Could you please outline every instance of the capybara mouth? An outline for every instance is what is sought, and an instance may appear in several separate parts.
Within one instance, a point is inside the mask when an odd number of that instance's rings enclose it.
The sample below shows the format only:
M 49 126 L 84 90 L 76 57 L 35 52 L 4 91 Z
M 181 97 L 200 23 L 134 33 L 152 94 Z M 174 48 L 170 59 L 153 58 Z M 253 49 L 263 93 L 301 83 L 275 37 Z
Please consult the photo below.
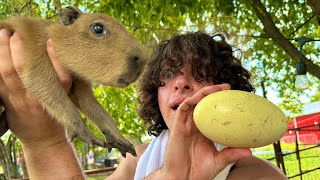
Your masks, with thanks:
M 122 77 L 121 75 L 117 81 L 118 85 L 121 87 L 125 87 L 136 81 L 140 76 L 141 72 L 142 74 L 143 69 L 142 67 L 138 69 L 140 70 L 138 71 L 137 71 L 134 73 L 123 74 Z
M 138 77 L 139 76 L 135 74 L 135 75 L 128 76 L 123 78 L 119 78 L 117 81 L 117 83 L 120 85 L 118 86 L 124 87 L 128 86 L 132 83 L 135 82 L 135 81 Z
M 124 79 L 118 79 L 117 82 L 119 85 L 119 86 L 124 87 L 128 86 L 128 85 L 131 83 Z

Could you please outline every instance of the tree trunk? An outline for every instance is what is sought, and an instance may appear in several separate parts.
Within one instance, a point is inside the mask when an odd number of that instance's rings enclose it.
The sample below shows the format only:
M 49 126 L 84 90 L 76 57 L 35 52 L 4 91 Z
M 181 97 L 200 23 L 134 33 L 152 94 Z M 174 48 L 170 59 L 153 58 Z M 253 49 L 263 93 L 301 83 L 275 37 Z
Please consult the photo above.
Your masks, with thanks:
M 20 178 L 20 177 L 17 170 L 15 163 L 12 161 L 12 157 L 10 156 L 11 152 L 5 145 L 1 138 L 0 141 L 0 165 L 2 166 L 6 179 L 13 179 Z M 10 142 L 10 137 L 9 140 Z
M 264 30 L 267 35 L 268 36 L 273 38 L 273 41 L 292 57 L 298 64 L 299 61 L 299 52 L 297 48 L 288 40 L 284 37 L 280 31 L 276 26 L 271 16 L 266 10 L 264 6 L 260 0 L 251 0 L 252 4 L 252 7 L 255 13 L 262 23 L 264 27 Z M 305 63 L 306 63 L 308 72 L 319 79 L 320 79 L 320 67 L 318 66 L 308 59 L 303 55 L 302 54 L 302 58 Z M 318 2 L 318 0 L 309 0 L 311 3 L 311 1 Z

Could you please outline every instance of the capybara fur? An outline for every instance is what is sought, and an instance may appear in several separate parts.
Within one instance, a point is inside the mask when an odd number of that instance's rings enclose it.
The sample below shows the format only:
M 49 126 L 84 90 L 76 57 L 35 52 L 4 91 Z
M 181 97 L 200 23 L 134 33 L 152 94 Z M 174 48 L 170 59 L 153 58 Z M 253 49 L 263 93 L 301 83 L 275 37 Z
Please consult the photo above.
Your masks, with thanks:
M 100 84 L 115 87 L 125 87 L 136 80 L 142 71 L 146 60 L 144 48 L 141 43 L 130 34 L 122 24 L 110 16 L 103 14 L 87 13 L 83 13 L 78 9 L 74 7 L 68 7 L 60 10 L 59 14 L 61 23 L 37 18 L 25 17 L 14 17 L 0 22 L 0 29 L 7 29 L 11 35 L 15 32 L 19 34 L 23 42 L 25 60 L 25 64 L 23 68 L 21 80 L 25 88 L 37 97 L 48 112 L 60 123 L 67 129 L 69 138 L 77 137 L 83 141 L 91 145 L 97 145 L 105 147 L 109 149 L 116 148 L 125 156 L 126 151 L 134 155 L 136 154 L 133 146 L 128 140 L 123 137 L 110 116 L 94 97 L 92 90 L 92 83 Z M 73 78 L 73 83 L 69 96 L 64 90 L 57 76 L 46 51 L 46 43 L 48 39 L 52 39 L 54 49 L 57 57 L 62 66 L 72 74 Z M 81 117 L 79 110 L 83 113 L 97 125 L 106 138 L 106 142 L 96 137 L 89 131 Z M 3 126 L 6 126 L 4 115 L 5 111 L 1 113 L 1 119 Z M 0 134 L 1 135 L 8 129 L 2 127 Z M 14 125 L 9 124 L 9 127 Z

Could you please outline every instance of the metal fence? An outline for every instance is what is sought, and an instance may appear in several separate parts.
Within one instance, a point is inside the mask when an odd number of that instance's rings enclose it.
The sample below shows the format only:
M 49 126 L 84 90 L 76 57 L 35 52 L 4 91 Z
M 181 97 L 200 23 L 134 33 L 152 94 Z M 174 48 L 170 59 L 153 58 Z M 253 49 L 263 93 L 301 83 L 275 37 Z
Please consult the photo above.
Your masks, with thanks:
M 320 180 L 320 145 L 318 141 L 313 144 L 305 145 L 307 144 L 301 144 L 298 140 L 298 132 L 304 131 L 315 132 L 320 132 L 320 124 L 311 125 L 295 128 L 291 128 L 287 131 L 295 131 L 295 152 L 286 152 L 282 150 L 281 146 L 281 142 L 279 141 L 273 144 L 275 153 L 275 156 L 267 159 L 270 161 L 275 161 L 275 163 L 287 176 L 291 180 Z

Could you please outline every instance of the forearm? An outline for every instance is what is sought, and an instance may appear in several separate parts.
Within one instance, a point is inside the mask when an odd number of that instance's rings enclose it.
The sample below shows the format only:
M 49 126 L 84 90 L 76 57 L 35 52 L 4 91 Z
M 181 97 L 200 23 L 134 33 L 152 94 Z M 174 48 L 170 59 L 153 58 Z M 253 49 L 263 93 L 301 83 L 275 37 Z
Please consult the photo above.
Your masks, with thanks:
M 34 180 L 41 179 L 48 179 L 46 180 L 55 179 L 71 179 L 76 180 L 85 179 L 81 169 L 75 152 L 72 145 L 66 140 L 49 147 L 37 146 L 33 146 L 23 145 L 23 148 L 26 162 L 29 175 L 29 178 Z
M 146 180 L 157 180 L 164 179 L 168 180 L 185 179 L 194 179 L 189 177 L 188 178 L 189 173 L 182 173 L 187 171 L 182 170 L 183 168 L 181 165 L 178 169 L 177 167 L 176 170 L 164 170 L 167 169 L 163 167 L 154 171 L 143 179 Z
M 160 170 L 162 169 L 157 169 L 159 170 L 156 170 L 150 174 L 146 177 L 145 176 L 144 180 L 152 180 L 159 179 L 174 180 L 178 178 L 173 178 L 172 175 L 166 174 L 167 175 L 163 175 L 166 173 L 162 173 L 164 172 Z

